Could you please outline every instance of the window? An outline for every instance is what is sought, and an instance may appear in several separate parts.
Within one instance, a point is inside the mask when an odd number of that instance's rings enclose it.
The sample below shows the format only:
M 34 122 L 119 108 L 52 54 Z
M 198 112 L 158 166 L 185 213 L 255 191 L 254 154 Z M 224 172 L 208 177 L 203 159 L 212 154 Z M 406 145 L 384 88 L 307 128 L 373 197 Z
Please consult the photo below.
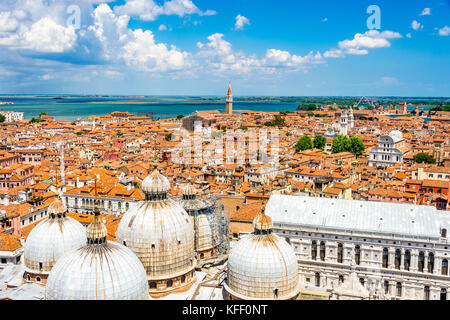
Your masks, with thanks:
M 151 290 L 152 289 L 156 289 L 156 287 L 157 287 L 155 282 L 150 282 L 149 286 Z
M 441 233 L 441 237 L 444 238 L 448 237 L 447 236 L 447 229 L 443 228 L 445 229 L 442 229 Z
M 382 263 L 382 267 L 384 268 L 388 268 L 388 261 L 389 255 L 388 248 L 384 248 L 383 250 Z
M 399 249 L 398 248 L 395 252 L 395 269 L 400 270 L 401 258 L 401 250 Z
M 365 284 L 364 278 L 360 278 L 359 280 L 360 284 L 364 287 L 364 283 Z
M 400 297 L 402 296 L 402 284 L 399 282 L 397 282 L 396 287 L 396 294 L 399 298 Z
M 320 275 L 319 273 L 315 273 L 315 285 L 316 287 L 320 287 Z
M 441 300 L 447 300 L 447 292 L 446 288 L 441 288 L 440 299 Z
M 325 246 L 325 242 L 322 241 L 320 244 L 320 259 L 323 261 L 325 261 L 325 252 L 326 248 Z
M 419 272 L 423 272 L 424 268 L 424 264 L 425 260 L 424 253 L 422 250 L 420 253 L 419 251 L 418 264 L 418 270 Z
M 443 259 L 442 262 L 441 274 L 444 275 L 448 275 L 448 261 L 447 259 Z
M 404 269 L 408 271 L 410 270 L 410 265 L 411 255 L 409 250 L 407 250 L 405 251 L 404 260 Z
M 339 277 L 339 284 L 343 283 L 344 281 L 344 277 L 345 276 L 341 275 Z
M 424 299 L 426 300 L 430 300 L 430 290 L 429 286 L 425 286 L 424 289 Z
M 360 247 L 361 246 L 357 245 L 355 247 L 355 263 L 358 265 L 360 265 Z
M 1 262 L 2 264 L 6 264 L 7 263 L 7 259 L 5 258 L 1 258 Z
M 173 281 L 172 280 L 168 280 L 167 283 L 167 287 L 172 287 L 173 285 Z
M 317 256 L 317 244 L 315 240 L 313 242 L 312 240 L 311 252 L 311 256 L 313 260 L 316 260 Z
M 343 263 L 343 247 L 342 243 L 339 243 L 338 246 L 338 252 L 337 259 L 338 263 Z
M 384 284 L 385 294 L 388 294 L 389 292 L 389 282 L 388 281 L 384 281 Z
M 434 267 L 434 255 L 431 251 L 428 256 L 428 271 L 429 273 L 433 273 Z

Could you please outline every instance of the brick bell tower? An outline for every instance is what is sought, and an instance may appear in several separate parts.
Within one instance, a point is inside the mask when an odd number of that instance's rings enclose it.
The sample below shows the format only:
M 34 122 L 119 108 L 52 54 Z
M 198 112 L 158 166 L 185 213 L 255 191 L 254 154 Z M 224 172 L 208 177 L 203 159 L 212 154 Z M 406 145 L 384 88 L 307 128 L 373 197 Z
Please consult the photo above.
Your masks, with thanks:
M 226 113 L 230 115 L 232 114 L 232 109 L 233 101 L 232 94 L 231 83 L 229 83 L 229 85 L 226 100 Z

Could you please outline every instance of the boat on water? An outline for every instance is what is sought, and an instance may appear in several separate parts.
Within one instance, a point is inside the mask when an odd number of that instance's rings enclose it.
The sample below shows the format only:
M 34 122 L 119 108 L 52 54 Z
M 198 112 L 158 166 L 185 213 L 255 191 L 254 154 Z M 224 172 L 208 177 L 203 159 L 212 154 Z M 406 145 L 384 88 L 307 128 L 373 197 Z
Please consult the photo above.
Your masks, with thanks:
M 5 101 L 0 101 L 0 105 L 13 105 L 14 103 L 13 102 Z

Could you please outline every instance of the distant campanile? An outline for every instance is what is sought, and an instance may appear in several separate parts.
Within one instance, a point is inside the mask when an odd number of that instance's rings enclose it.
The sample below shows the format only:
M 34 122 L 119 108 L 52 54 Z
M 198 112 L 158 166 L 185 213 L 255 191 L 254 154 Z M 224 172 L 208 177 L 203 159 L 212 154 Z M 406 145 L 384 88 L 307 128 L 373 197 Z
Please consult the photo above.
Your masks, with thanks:
M 226 113 L 231 115 L 232 113 L 232 108 L 233 102 L 232 93 L 231 84 L 230 82 L 228 89 L 226 100 Z

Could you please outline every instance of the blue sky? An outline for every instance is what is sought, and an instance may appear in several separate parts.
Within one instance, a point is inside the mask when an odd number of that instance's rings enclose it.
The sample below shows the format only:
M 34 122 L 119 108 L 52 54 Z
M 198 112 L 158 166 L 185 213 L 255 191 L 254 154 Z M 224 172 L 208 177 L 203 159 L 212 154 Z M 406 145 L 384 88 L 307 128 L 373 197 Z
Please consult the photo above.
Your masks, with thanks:
M 450 0 L 411 1 L 401 0 L 392 1 L 360 0 L 356 1 L 232 0 L 221 1 L 203 0 L 128 0 L 112 1 L 90 0 L 3 0 L 0 4 L 0 93 L 9 94 L 16 93 L 170 95 L 224 95 L 228 82 L 232 82 L 234 95 L 339 95 L 450 96 Z M 366 9 L 372 4 L 380 8 L 380 29 L 368 30 Z M 71 5 L 75 5 L 75 11 L 69 10 Z M 80 15 L 72 15 L 79 9 Z

